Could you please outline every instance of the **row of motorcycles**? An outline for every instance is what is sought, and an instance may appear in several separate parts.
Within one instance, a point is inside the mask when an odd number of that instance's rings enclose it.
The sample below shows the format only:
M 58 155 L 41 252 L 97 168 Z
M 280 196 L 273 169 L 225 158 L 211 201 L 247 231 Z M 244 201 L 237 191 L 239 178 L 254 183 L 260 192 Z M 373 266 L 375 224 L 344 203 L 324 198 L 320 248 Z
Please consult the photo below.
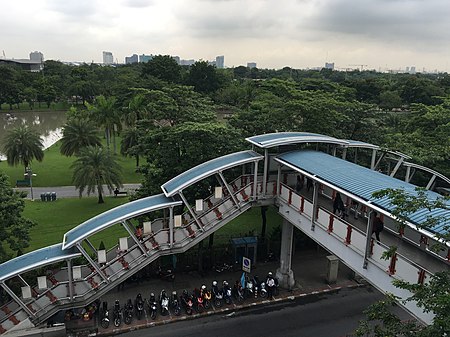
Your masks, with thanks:
M 231 287 L 227 281 L 224 280 L 220 288 L 217 281 L 213 281 L 211 289 L 207 289 L 206 285 L 202 285 L 200 289 L 196 288 L 191 294 L 185 289 L 179 297 L 176 291 L 173 291 L 170 296 L 163 289 L 157 299 L 153 292 L 148 299 L 144 299 L 141 294 L 137 295 L 135 300 L 128 299 L 127 303 L 122 307 L 117 299 L 115 302 L 112 317 L 114 326 L 119 327 L 122 323 L 131 324 L 134 317 L 139 320 L 143 318 L 147 308 L 149 317 L 153 320 L 157 318 L 158 311 L 164 316 L 171 313 L 178 317 L 184 309 L 187 315 L 192 315 L 194 312 L 201 313 L 211 308 L 212 303 L 216 308 L 226 305 L 232 304 L 233 300 L 240 302 L 248 298 L 265 298 L 277 292 L 278 284 L 275 279 L 272 283 L 269 277 L 266 282 L 261 282 L 257 276 L 251 278 L 247 276 L 238 281 Z M 108 306 L 106 302 L 103 302 L 101 325 L 105 329 L 109 327 L 110 321 Z

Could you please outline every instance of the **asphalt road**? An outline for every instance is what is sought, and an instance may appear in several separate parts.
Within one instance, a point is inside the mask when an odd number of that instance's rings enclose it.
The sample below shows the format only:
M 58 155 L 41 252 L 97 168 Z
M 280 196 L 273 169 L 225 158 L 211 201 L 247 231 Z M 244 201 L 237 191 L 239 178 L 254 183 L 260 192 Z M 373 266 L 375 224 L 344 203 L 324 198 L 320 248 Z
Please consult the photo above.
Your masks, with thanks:
M 190 320 L 139 330 L 120 335 L 126 337 L 156 336 L 167 337 L 177 336 L 190 337 L 206 336 L 225 337 L 235 336 L 258 337 L 266 336 L 271 337 L 337 337 L 350 336 L 358 325 L 358 321 L 365 317 L 362 312 L 371 303 L 384 298 L 379 292 L 368 286 L 363 288 L 351 289 L 343 289 L 339 293 L 300 298 L 294 301 L 274 304 L 267 306 L 254 308 L 224 316 L 210 316 L 194 320 Z M 403 319 L 411 318 L 401 308 L 396 308 Z

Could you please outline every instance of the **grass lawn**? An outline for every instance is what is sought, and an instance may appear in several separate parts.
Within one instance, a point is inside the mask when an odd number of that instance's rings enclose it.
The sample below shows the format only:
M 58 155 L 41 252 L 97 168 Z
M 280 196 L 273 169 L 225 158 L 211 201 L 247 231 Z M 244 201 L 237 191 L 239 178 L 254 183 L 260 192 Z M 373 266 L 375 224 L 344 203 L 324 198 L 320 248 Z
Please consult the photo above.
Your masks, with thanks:
M 38 223 L 31 231 L 31 239 L 30 246 L 26 251 L 30 251 L 54 244 L 62 242 L 64 233 L 75 227 L 85 221 L 99 214 L 122 204 L 128 202 L 128 198 L 123 198 L 105 197 L 105 204 L 97 204 L 97 198 L 74 198 L 58 199 L 56 202 L 26 201 L 24 216 Z M 246 236 L 250 232 L 254 232 L 260 235 L 261 227 L 261 219 L 260 208 L 252 208 L 216 232 L 215 239 L 215 243 L 228 243 L 230 237 Z M 91 237 L 90 240 L 97 248 L 102 240 L 107 248 L 111 247 L 118 243 L 118 237 L 129 236 L 121 225 L 115 225 Z M 267 214 L 267 225 L 266 236 L 271 234 L 272 229 L 282 224 L 282 219 L 279 215 L 274 207 L 269 207 Z
M 33 202 L 27 200 L 23 216 L 36 222 L 36 226 L 32 228 L 30 233 L 31 239 L 30 245 L 26 251 L 30 251 L 61 242 L 65 233 L 83 222 L 99 214 L 122 204 L 128 202 L 128 198 L 123 198 L 105 197 L 105 204 L 98 204 L 96 196 L 83 198 L 71 198 L 59 199 L 53 202 L 42 202 L 37 200 Z M 102 239 L 107 247 L 111 247 L 117 243 L 119 237 L 128 235 L 122 226 L 117 225 L 101 232 L 101 235 L 97 235 L 90 240 L 97 247 Z
M 33 186 L 37 187 L 68 186 L 72 185 L 72 171 L 69 166 L 76 160 L 76 157 L 67 157 L 60 154 L 60 142 L 58 142 L 44 151 L 44 160 L 41 162 L 33 161 L 32 166 L 33 171 L 36 175 L 33 179 Z M 117 161 L 122 168 L 123 178 L 123 183 L 139 183 L 141 180 L 141 175 L 135 172 L 135 157 L 124 157 L 118 153 L 116 156 Z M 0 163 L 0 170 L 6 173 L 10 178 L 11 186 L 15 186 L 16 180 L 23 179 L 24 169 L 21 165 L 15 167 L 7 165 L 6 161 Z M 120 137 L 117 137 L 117 147 L 119 152 L 120 146 Z

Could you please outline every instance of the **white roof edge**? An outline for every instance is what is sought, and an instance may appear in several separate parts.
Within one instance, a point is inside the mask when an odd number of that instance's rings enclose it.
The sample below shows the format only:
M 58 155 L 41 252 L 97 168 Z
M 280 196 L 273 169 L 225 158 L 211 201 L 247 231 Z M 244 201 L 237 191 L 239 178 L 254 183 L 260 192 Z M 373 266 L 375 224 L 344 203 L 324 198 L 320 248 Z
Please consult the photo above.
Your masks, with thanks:
M 435 175 L 450 184 L 450 178 L 449 178 L 438 172 L 430 168 L 417 164 L 409 162 L 403 162 L 403 165 L 408 166 L 415 168 L 421 169 L 427 172 Z

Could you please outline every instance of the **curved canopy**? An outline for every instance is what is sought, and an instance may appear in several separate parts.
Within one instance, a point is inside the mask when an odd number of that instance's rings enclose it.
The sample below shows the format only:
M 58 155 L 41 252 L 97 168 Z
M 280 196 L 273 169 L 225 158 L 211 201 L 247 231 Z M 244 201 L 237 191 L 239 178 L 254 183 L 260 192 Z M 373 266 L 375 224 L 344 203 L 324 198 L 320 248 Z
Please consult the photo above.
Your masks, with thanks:
M 168 207 L 181 205 L 182 201 L 175 201 L 171 198 L 168 198 L 162 194 L 157 195 L 136 200 L 107 211 L 88 220 L 64 234 L 63 245 L 63 250 L 74 246 L 78 242 L 104 229 L 117 223 L 151 211 L 153 211 Z
M 183 189 L 211 175 L 229 168 L 248 163 L 258 161 L 264 158 L 264 157 L 257 153 L 249 150 L 250 151 L 243 151 L 234 153 L 213 159 L 188 170 L 173 178 L 164 184 L 162 185 L 162 189 L 167 197 L 173 196 Z
M 352 140 L 347 140 L 348 144 L 347 143 L 346 147 L 353 148 L 363 148 L 379 150 L 380 148 L 379 146 L 364 142 L 360 141 Z
M 299 143 L 328 143 L 340 145 L 344 146 L 349 144 L 349 142 L 345 140 L 341 140 L 336 138 L 319 134 L 303 132 L 281 132 L 279 133 L 273 133 L 254 136 L 245 139 L 254 145 L 255 145 L 261 148 L 269 148 L 278 146 L 294 144 Z
M 308 150 L 301 150 L 286 153 L 279 155 L 275 160 L 285 165 L 302 170 L 348 192 L 353 195 L 358 197 L 389 212 L 395 208 L 387 197 L 379 199 L 373 199 L 372 193 L 380 190 L 389 188 L 398 189 L 404 189 L 406 193 L 413 195 L 417 195 L 414 185 L 383 174 L 330 155 L 320 152 Z M 414 224 L 419 225 L 426 221 L 427 217 L 431 216 L 441 219 L 436 225 L 429 229 L 430 232 L 444 234 L 448 231 L 448 227 L 450 224 L 450 210 L 440 209 L 434 209 L 430 211 L 423 209 L 414 213 L 409 216 L 409 220 Z M 436 200 L 440 194 L 426 190 L 427 196 L 430 200 Z
M 81 255 L 76 248 L 64 250 L 61 243 L 55 245 L 39 249 L 12 259 L 0 265 L 0 281 L 3 281 L 11 277 L 42 266 L 77 257 Z
M 440 178 L 446 182 L 450 184 L 450 179 L 445 176 L 442 174 L 436 171 L 421 165 L 413 163 L 408 162 L 404 162 L 403 164 L 410 167 L 419 169 L 432 174 Z

